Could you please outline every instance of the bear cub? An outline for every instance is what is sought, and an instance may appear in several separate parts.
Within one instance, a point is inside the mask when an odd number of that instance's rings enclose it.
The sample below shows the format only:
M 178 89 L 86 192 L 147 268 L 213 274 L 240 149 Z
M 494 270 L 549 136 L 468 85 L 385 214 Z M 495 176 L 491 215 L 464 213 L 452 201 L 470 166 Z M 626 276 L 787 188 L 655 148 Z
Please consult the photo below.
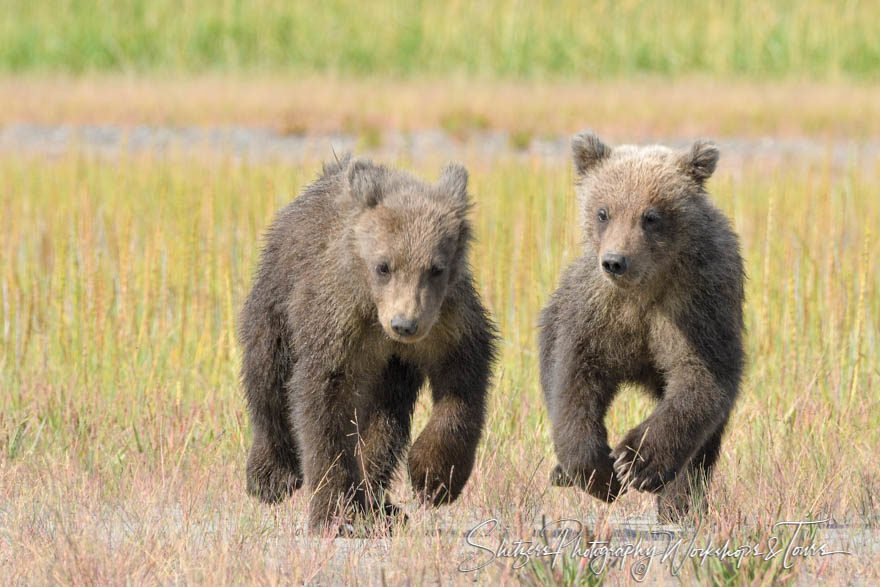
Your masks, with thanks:
M 422 500 L 436 505 L 457 499 L 470 475 L 484 422 L 487 391 L 496 345 L 495 328 L 477 294 L 467 259 L 471 235 L 466 169 L 456 164 L 445 167 L 437 184 L 429 185 L 404 172 L 349 157 L 324 165 L 323 174 L 289 205 L 280 211 L 268 230 L 255 281 L 243 307 L 238 333 L 243 350 L 242 379 L 254 439 L 246 464 L 247 492 L 265 502 L 278 502 L 305 483 L 311 495 L 309 524 L 312 529 L 339 527 L 355 515 L 396 514 L 400 510 L 385 501 L 384 491 L 409 443 L 411 418 L 420 388 L 429 380 L 433 399 L 431 418 L 408 452 L 411 485 Z
M 742 308 L 744 271 L 737 238 L 728 220 L 711 202 L 703 186 L 714 170 L 720 153 L 715 144 L 700 140 L 682 152 L 661 146 L 607 146 L 588 130 L 574 137 L 572 145 L 582 229 L 583 253 L 566 271 L 540 317 L 540 378 L 552 426 L 552 437 L 558 462 L 550 481 L 559 486 L 576 485 L 609 503 L 629 488 L 655 493 L 660 520 L 677 520 L 693 505 L 704 505 L 704 494 L 738 390 L 744 365 Z M 646 420 L 628 432 L 612 451 L 603 418 L 621 384 L 639 383 L 658 403 Z

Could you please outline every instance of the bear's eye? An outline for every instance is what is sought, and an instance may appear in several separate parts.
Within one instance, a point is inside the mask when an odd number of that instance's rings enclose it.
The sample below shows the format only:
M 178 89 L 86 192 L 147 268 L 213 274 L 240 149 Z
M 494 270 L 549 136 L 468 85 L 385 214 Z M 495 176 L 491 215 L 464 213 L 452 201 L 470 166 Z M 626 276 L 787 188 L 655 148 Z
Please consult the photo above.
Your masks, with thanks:
M 377 274 L 381 277 L 385 277 L 389 276 L 391 272 L 389 266 L 387 262 L 382 262 L 377 265 L 375 269 Z
M 643 227 L 646 229 L 650 229 L 655 228 L 659 225 L 660 221 L 660 217 L 658 212 L 654 210 L 648 210 L 643 214 L 642 221 Z
M 599 221 L 602 222 L 606 222 L 608 219 L 608 213 L 606 209 L 601 207 L 598 211 L 597 216 Z
M 445 270 L 442 266 L 436 265 L 432 265 L 429 270 L 429 273 L 431 277 L 438 277 L 443 274 Z

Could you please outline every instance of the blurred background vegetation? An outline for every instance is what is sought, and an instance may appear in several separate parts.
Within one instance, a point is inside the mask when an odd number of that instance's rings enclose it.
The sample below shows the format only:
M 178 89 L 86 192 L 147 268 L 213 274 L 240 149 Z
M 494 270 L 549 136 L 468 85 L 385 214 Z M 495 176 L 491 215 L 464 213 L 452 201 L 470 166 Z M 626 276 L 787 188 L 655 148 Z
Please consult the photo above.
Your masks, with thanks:
M 784 76 L 826 78 L 877 79 L 880 68 L 880 38 L 877 33 L 880 3 L 873 0 L 838 2 L 778 0 L 712 2 L 608 0 L 502 0 L 434 2 L 414 1 L 348 2 L 337 0 L 314 2 L 271 0 L 5 0 L 0 16 L 0 72 L 44 71 L 49 72 L 297 72 L 400 76 L 462 74 L 467 76 L 532 78 L 572 76 L 595 78 L 643 74 L 698 74 L 762 78 Z

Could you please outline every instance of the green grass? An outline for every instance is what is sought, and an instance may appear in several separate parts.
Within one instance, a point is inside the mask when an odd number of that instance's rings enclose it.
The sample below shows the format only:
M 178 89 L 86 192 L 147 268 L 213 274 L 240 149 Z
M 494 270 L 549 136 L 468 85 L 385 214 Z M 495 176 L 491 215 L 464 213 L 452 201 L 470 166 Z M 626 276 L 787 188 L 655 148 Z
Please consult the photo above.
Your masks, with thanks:
M 714 3 L 661 0 L 657 2 L 617 1 L 490 0 L 485 2 L 285 2 L 281 0 L 190 0 L 182 3 L 169 0 L 35 0 L 7 3 L 0 15 L 0 71 L 15 72 L 38 70 L 68 72 L 113 71 L 277 71 L 414 76 L 449 73 L 496 77 L 578 76 L 591 78 L 642 73 L 671 74 L 712 74 L 765 77 L 785 75 L 823 78 L 839 76 L 876 79 L 880 70 L 880 45 L 877 41 L 880 4 L 866 0 L 847 2 L 771 0 Z
M 52 161 L 7 155 L 0 158 L 0 497 L 0 582 L 120 583 L 125 582 L 340 582 L 468 581 L 453 571 L 469 552 L 460 533 L 479 521 L 495 516 L 517 536 L 526 536 L 536 520 L 586 516 L 625 518 L 653 511 L 650 497 L 631 492 L 610 508 L 574 490 L 548 489 L 546 480 L 554 460 L 537 375 L 535 319 L 564 266 L 578 254 L 577 216 L 568 165 L 496 161 L 489 169 L 471 165 L 477 237 L 473 262 L 480 289 L 500 325 L 503 341 L 486 431 L 474 473 L 462 498 L 451 507 L 431 512 L 418 509 L 401 474 L 392 493 L 410 511 L 410 525 L 392 540 L 345 544 L 302 537 L 308 497 L 302 490 L 279 507 L 265 507 L 245 497 L 243 468 L 250 434 L 237 375 L 239 352 L 233 340 L 235 318 L 257 259 L 259 235 L 274 213 L 316 175 L 318 167 L 151 158 L 109 161 L 67 156 Z M 832 174 L 820 166 L 805 173 L 765 174 L 753 168 L 712 179 L 710 189 L 741 235 L 747 266 L 748 371 L 713 484 L 703 536 L 738 539 L 765 536 L 775 521 L 825 518 L 856 525 L 880 523 L 878 351 L 880 272 L 877 268 L 880 176 L 876 167 Z M 777 562 L 750 561 L 739 572 L 727 565 L 683 566 L 684 577 L 721 583 L 761 579 L 796 580 L 819 574 L 832 582 L 880 581 L 880 567 L 868 556 L 803 559 L 784 573 Z M 571 560 L 554 570 L 542 563 L 514 572 L 506 561 L 491 564 L 480 577 L 483 582 L 589 580 Z M 608 423 L 613 443 L 649 412 L 650 402 L 629 390 L 614 405 Z M 431 403 L 423 397 L 417 410 L 416 429 L 424 425 Z M 417 170 L 434 178 L 440 165 Z M 626 578 L 617 568 L 608 577 Z

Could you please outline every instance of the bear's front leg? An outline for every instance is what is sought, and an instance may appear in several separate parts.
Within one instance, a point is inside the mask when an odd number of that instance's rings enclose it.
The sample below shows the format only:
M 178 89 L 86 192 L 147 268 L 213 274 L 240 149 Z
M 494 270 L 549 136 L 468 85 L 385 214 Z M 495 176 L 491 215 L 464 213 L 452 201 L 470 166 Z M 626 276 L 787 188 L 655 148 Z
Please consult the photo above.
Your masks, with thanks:
M 431 384 L 433 401 L 432 415 L 427 425 L 409 451 L 409 473 L 414 490 L 422 501 L 436 505 L 452 502 L 459 496 L 471 473 L 485 418 L 485 408 L 493 350 L 494 339 L 488 329 L 462 341 L 445 359 L 425 369 Z
M 247 400 L 248 413 L 253 433 L 253 441 L 246 462 L 246 488 L 248 493 L 266 503 L 279 503 L 302 485 L 302 475 L 295 437 L 290 420 L 290 399 L 285 386 L 291 374 L 290 367 L 294 362 L 289 342 L 289 334 L 282 319 L 261 305 L 257 296 L 250 294 L 245 305 L 239 335 L 243 348 L 241 376 Z M 259 291 L 263 285 L 257 284 L 254 291 Z
M 623 485 L 642 491 L 657 493 L 674 480 L 695 453 L 703 447 L 711 437 L 717 433 L 728 415 L 732 402 L 712 374 L 698 366 L 683 365 L 668 372 L 665 395 L 648 418 L 629 432 L 613 451 L 614 467 Z
M 552 438 L 559 463 L 551 473 L 551 483 L 560 486 L 576 485 L 594 497 L 611 503 L 623 492 L 612 466 L 611 449 L 607 441 L 607 431 L 603 421 L 616 387 L 614 383 L 572 371 L 569 375 L 562 373 L 557 387 L 552 393 L 553 399 L 549 406 L 552 425 Z
M 355 451 L 357 436 L 353 383 L 343 369 L 334 370 L 330 365 L 312 365 L 302 362 L 297 364 L 289 387 L 294 396 L 294 420 L 307 486 L 311 494 L 309 524 L 311 529 L 320 530 L 340 520 L 347 521 L 355 511 L 367 510 L 363 481 Z
M 424 381 L 424 375 L 415 367 L 402 361 L 397 357 L 392 357 L 375 386 L 371 397 L 375 404 L 368 426 L 362 437 L 359 448 L 359 454 L 361 461 L 361 469 L 364 473 L 368 501 L 375 508 L 394 515 L 399 513 L 397 508 L 385 501 L 384 493 L 393 475 L 400 457 L 409 444 L 412 412 L 420 389 Z

